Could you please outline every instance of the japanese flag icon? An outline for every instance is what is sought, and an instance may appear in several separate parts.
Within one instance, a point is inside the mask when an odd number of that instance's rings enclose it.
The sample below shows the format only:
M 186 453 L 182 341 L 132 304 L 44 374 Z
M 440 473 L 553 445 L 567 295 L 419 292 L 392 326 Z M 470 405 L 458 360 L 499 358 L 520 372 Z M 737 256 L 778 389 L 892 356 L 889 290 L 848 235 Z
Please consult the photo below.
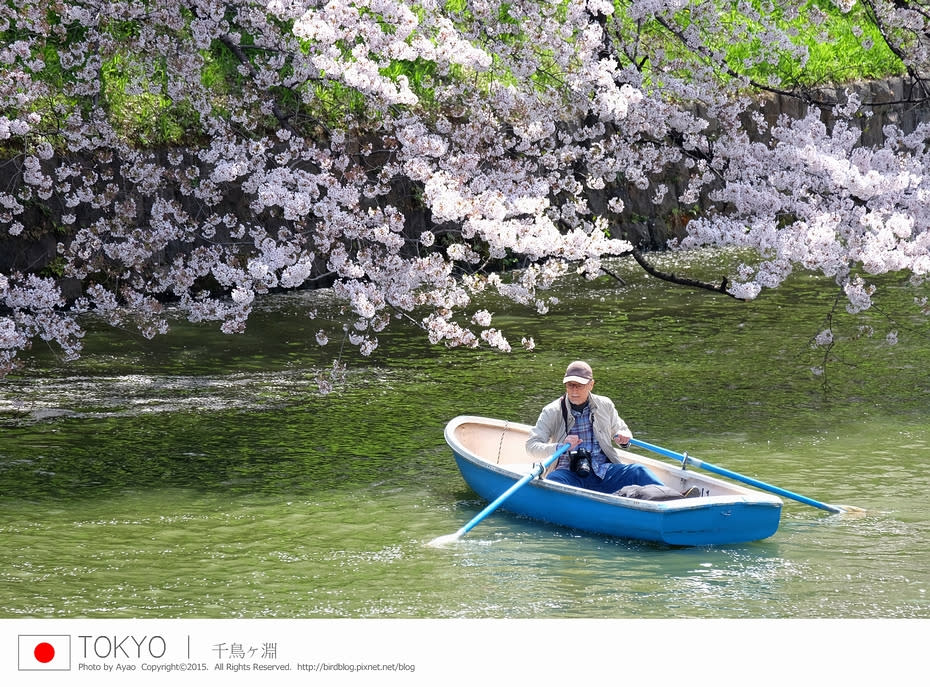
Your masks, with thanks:
M 19 635 L 18 669 L 22 671 L 33 670 L 71 670 L 70 635 Z

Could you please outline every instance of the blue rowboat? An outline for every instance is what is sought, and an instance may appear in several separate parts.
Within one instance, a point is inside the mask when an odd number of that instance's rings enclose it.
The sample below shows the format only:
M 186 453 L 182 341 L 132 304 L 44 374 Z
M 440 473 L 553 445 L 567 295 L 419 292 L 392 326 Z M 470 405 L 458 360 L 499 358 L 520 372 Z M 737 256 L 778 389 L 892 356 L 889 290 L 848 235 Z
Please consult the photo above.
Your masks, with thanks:
M 774 535 L 779 525 L 782 503 L 778 497 L 665 463 L 627 451 L 618 451 L 623 462 L 637 462 L 649 467 L 666 485 L 683 492 L 694 486 L 700 490 L 700 496 L 666 501 L 649 501 L 599 493 L 535 478 L 516 491 L 503 503 L 502 509 L 540 521 L 609 536 L 681 546 L 704 546 L 755 541 Z M 467 486 L 490 503 L 534 469 L 534 460 L 525 452 L 525 443 L 532 428 L 528 425 L 475 416 L 459 416 L 450 421 L 445 428 L 445 437 Z

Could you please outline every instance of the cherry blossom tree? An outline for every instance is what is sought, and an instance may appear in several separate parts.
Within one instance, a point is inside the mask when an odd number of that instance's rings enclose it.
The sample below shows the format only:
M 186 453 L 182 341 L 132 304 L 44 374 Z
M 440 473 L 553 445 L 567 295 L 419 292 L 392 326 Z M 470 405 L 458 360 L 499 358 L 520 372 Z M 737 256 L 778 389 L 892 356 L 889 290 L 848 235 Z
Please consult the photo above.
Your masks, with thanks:
M 709 2 L 677 0 L 510 0 L 225 0 L 6 0 L 0 7 L 0 245 L 56 237 L 55 260 L 15 265 L 0 275 L 0 374 L 13 370 L 19 353 L 37 339 L 55 342 L 68 358 L 81 354 L 81 315 L 91 312 L 118 326 L 134 325 L 148 338 L 167 331 L 166 302 L 194 321 L 215 321 L 227 333 L 243 332 L 257 294 L 326 285 L 346 304 L 344 323 L 321 323 L 316 343 L 343 336 L 367 356 L 393 317 L 420 327 L 434 344 L 511 348 L 478 296 L 490 290 L 544 315 L 553 302 L 546 290 L 569 273 L 598 277 L 609 258 L 630 254 L 660 278 L 630 228 L 629 190 L 650 197 L 657 210 L 669 200 L 692 211 L 675 246 L 739 246 L 750 258 L 718 284 L 691 283 L 747 300 L 782 283 L 794 269 L 814 270 L 835 279 L 852 313 L 870 307 L 871 275 L 902 271 L 920 280 L 930 269 L 928 125 L 886 126 L 880 144 L 864 145 L 860 137 L 872 107 L 850 90 L 823 98 L 801 80 L 809 49 L 795 36 L 798 23 L 821 25 L 825 42 L 838 30 L 817 2 Z M 915 107 L 926 100 L 929 37 L 927 6 L 908 0 L 837 0 L 837 11 L 857 14 L 853 30 L 866 51 L 876 42 L 899 59 Z M 753 104 L 768 93 L 798 98 L 798 114 L 767 122 Z M 739 58 L 726 48 L 752 46 Z

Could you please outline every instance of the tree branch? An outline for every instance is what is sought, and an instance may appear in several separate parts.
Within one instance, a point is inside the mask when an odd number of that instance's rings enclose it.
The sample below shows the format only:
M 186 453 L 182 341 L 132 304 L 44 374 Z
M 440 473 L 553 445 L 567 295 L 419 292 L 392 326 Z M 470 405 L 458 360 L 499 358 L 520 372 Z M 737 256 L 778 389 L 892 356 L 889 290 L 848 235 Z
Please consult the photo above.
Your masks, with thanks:
M 229 49 L 240 63 L 248 72 L 253 82 L 258 83 L 258 74 L 242 47 L 237 43 L 233 39 L 229 34 L 219 35 L 219 41 Z M 271 105 L 272 113 L 279 122 L 281 126 L 293 134 L 297 133 L 291 124 L 288 117 L 274 100 L 266 88 L 266 92 L 272 100 Z
M 714 284 L 693 279 L 686 277 L 681 277 L 673 273 L 666 273 L 659 270 L 647 261 L 639 249 L 633 248 L 631 253 L 635 260 L 647 273 L 656 278 L 661 280 L 680 285 L 714 292 L 722 294 L 738 300 L 746 300 L 739 298 L 728 292 L 728 280 L 724 276 L 719 284 Z

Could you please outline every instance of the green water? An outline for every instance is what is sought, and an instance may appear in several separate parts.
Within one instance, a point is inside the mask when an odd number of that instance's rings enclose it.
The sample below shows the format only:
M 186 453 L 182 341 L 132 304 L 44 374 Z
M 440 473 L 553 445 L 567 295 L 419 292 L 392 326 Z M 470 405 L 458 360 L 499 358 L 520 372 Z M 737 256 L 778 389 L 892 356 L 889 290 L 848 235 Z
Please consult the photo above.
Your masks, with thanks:
M 626 287 L 608 279 L 565 284 L 549 317 L 494 303 L 495 325 L 533 335 L 538 349 L 508 354 L 435 348 L 400 327 L 388 332 L 372 359 L 348 358 L 348 385 L 339 393 L 321 398 L 313 380 L 340 342 L 320 352 L 305 311 L 326 306 L 323 294 L 278 295 L 265 301 L 243 337 L 225 337 L 208 328 L 178 323 L 170 336 L 148 342 L 127 332 L 91 327 L 84 359 L 67 366 L 37 347 L 25 371 L 0 383 L 0 618 L 75 618 L 930 618 L 930 424 L 930 334 L 902 283 L 886 279 L 876 311 L 867 317 L 877 336 L 855 340 L 861 320 L 834 313 L 839 341 L 824 376 L 811 373 L 824 359 L 810 344 L 834 306 L 829 282 L 798 275 L 787 287 L 749 304 L 661 284 L 621 262 Z M 478 414 L 532 423 L 542 405 L 559 394 L 563 367 L 576 356 L 591 361 L 599 392 L 612 396 L 636 436 L 826 502 L 866 508 L 862 517 L 837 516 L 788 500 L 779 532 L 765 541 L 736 546 L 678 549 L 594 536 L 495 512 L 453 547 L 427 547 L 432 538 L 455 531 L 485 505 L 463 484 L 442 437 L 443 425 L 457 414 Z M 717 273 L 722 256 L 664 257 L 669 270 Z M 896 347 L 883 338 L 890 328 L 899 332 Z

